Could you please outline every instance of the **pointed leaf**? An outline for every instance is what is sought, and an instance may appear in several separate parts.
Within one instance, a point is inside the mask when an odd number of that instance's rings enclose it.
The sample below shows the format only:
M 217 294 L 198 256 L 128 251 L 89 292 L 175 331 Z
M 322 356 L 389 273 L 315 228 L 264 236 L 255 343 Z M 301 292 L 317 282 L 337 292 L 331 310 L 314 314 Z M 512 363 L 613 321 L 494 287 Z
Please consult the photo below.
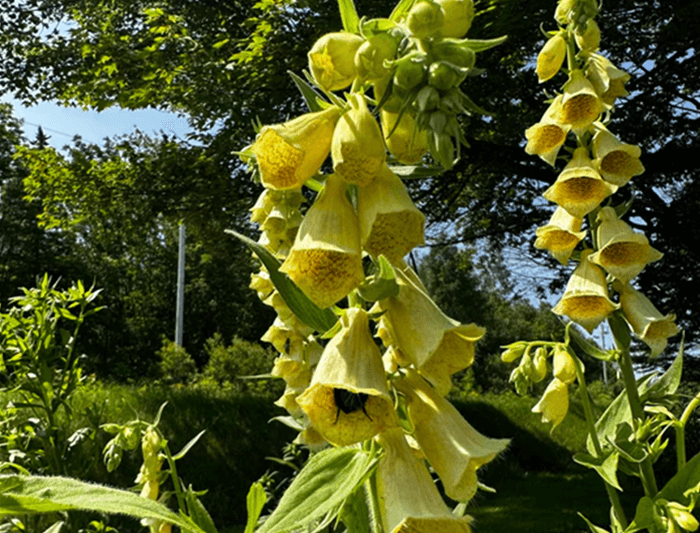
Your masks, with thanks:
M 315 91 L 311 85 L 293 72 L 288 70 L 288 73 L 301 93 L 307 106 L 311 112 L 323 111 L 323 107 L 320 103 L 321 96 Z
M 320 332 L 325 332 L 337 322 L 338 318 L 329 308 L 321 309 L 316 305 L 285 275 L 279 271 L 280 263 L 265 247 L 247 237 L 232 230 L 226 230 L 226 233 L 233 235 L 247 245 L 258 257 L 268 270 L 272 282 L 287 305 L 301 321 Z
M 397 22 L 408 12 L 415 0 L 400 0 L 393 10 L 390 15 L 389 20 Z
M 572 345 L 577 352 L 582 352 L 596 359 L 604 361 L 613 361 L 617 359 L 617 353 L 614 351 L 606 351 L 599 348 L 596 343 L 586 338 L 574 324 L 574 322 L 570 322 L 567 325 L 567 333 L 569 334 Z
M 672 394 L 676 392 L 681 382 L 683 363 L 683 345 L 682 343 L 679 352 L 671 365 L 666 371 L 658 380 L 654 381 L 643 396 L 645 398 L 659 399 Z
M 700 454 L 697 454 L 664 486 L 657 496 L 657 498 L 663 498 L 670 501 L 675 501 L 687 506 L 691 500 L 691 493 L 700 490 Z
M 505 35 L 498 38 L 491 39 L 487 40 L 469 39 L 464 39 L 460 41 L 460 45 L 465 45 L 475 52 L 479 52 L 484 51 L 499 45 L 506 41 L 509 36 Z
M 359 18 L 353 0 L 338 0 L 338 3 L 344 30 L 354 34 L 359 34 Z
M 248 515 L 246 527 L 244 533 L 253 533 L 256 525 L 265 503 L 267 499 L 267 496 L 261 483 L 257 482 L 252 484 L 247 496 L 246 502 L 247 504 L 247 515 Z
M 369 302 L 375 302 L 384 298 L 397 296 L 399 291 L 399 287 L 395 276 L 394 269 L 384 255 L 380 255 L 378 260 L 379 266 L 379 270 L 372 276 L 364 281 L 358 288 L 359 295 L 365 300 Z
M 663 526 L 662 518 L 654 501 L 650 497 L 644 496 L 639 500 L 633 521 L 625 531 L 625 533 L 631 533 L 642 530 L 647 530 L 652 533 L 665 533 L 666 529 Z
M 390 166 L 389 169 L 402 179 L 423 179 L 436 176 L 445 172 L 445 168 L 441 166 Z
M 371 518 L 365 493 L 364 486 L 360 486 L 354 493 L 350 495 L 341 509 L 339 517 L 347 529 L 347 533 L 373 533 L 370 526 Z
M 593 469 L 610 485 L 621 491 L 623 490 L 619 485 L 616 474 L 619 456 L 618 452 L 614 451 L 605 457 L 599 458 L 586 453 L 578 453 L 574 455 L 573 460 L 577 463 Z
M 294 480 L 281 499 L 279 505 L 257 533 L 283 533 L 302 528 L 327 515 L 329 511 L 339 508 L 343 503 L 372 472 L 377 463 L 376 456 L 356 449 L 342 448 L 330 448 L 313 456 Z
M 203 430 L 193 438 L 174 456 L 173 455 L 173 460 L 178 460 L 184 457 L 186 454 L 196 443 L 207 430 Z
M 608 531 L 591 523 L 583 514 L 580 513 L 576 513 L 585 521 L 592 533 L 609 533 Z
M 62 521 L 58 521 L 44 531 L 43 533 L 60 533 L 65 523 Z
M 190 485 L 186 494 L 187 506 L 191 520 L 195 523 L 206 533 L 218 533 L 218 532 L 210 515 L 197 496 Z
M 371 19 L 367 20 L 363 18 L 360 22 L 360 33 L 365 39 L 369 39 L 376 34 L 385 32 L 395 27 L 397 25 L 392 20 L 384 18 Z

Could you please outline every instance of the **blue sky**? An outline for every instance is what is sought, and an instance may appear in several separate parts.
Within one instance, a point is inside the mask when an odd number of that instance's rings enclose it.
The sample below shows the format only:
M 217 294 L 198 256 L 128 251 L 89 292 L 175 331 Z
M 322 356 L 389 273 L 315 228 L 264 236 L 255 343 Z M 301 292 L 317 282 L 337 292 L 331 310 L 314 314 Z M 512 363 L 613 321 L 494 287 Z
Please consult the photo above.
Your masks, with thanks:
M 148 134 L 154 134 L 161 130 L 168 134 L 184 138 L 189 129 L 186 119 L 175 114 L 151 109 L 131 111 L 114 107 L 101 112 L 93 111 L 85 111 L 79 108 L 63 107 L 51 102 L 44 102 L 28 108 L 8 95 L 2 95 L 0 102 L 7 102 L 13 104 L 15 116 L 23 120 L 25 137 L 31 140 L 35 137 L 39 124 L 50 138 L 49 143 L 58 150 L 71 142 L 73 136 L 80 135 L 85 142 L 101 144 L 104 138 L 130 133 L 137 128 Z

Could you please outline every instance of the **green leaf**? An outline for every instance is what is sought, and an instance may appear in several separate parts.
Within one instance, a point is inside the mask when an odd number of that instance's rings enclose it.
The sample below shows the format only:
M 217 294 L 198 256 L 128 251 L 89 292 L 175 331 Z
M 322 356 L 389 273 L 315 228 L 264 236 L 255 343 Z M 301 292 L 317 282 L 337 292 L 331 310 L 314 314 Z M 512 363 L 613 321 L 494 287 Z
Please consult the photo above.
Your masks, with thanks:
M 189 441 L 177 454 L 173 456 L 173 460 L 178 460 L 184 457 L 186 454 L 196 443 L 207 430 L 203 430 Z
M 645 394 L 640 393 L 644 399 L 659 399 L 674 394 L 677 390 L 681 382 L 683 363 L 683 344 L 682 342 L 679 352 L 672 364 L 660 378 L 651 384 Z
M 663 488 L 657 496 L 657 499 L 662 498 L 671 501 L 675 501 L 687 506 L 691 500 L 691 493 L 700 490 L 700 453 L 686 463 L 686 464 Z
M 339 8 L 344 29 L 348 32 L 355 34 L 359 34 L 359 18 L 353 0 L 338 0 Z
M 218 532 L 210 515 L 197 496 L 190 485 L 186 494 L 187 506 L 191 520 L 206 533 L 218 533 Z
M 294 480 L 281 499 L 279 505 L 257 533 L 283 533 L 302 528 L 327 515 L 329 511 L 340 508 L 343 503 L 372 472 L 377 462 L 376 455 L 355 449 L 343 448 L 330 448 L 313 456 Z
M 469 39 L 464 39 L 459 41 L 459 45 L 465 45 L 475 52 L 479 52 L 484 51 L 499 45 L 506 41 L 509 36 L 505 35 L 498 38 L 491 39 L 487 40 Z
M 169 522 L 193 533 L 206 533 L 161 504 L 131 492 L 63 477 L 19 476 L 3 476 L 0 486 L 5 489 L 6 483 L 11 487 L 0 494 L 0 516 L 4 516 L 74 510 L 83 510 L 126 515 L 140 519 L 145 518 Z
M 441 166 L 390 166 L 389 169 L 402 179 L 423 179 L 433 177 L 441 174 L 445 172 L 445 168 Z
M 389 20 L 397 22 L 408 12 L 415 0 L 400 0 L 393 10 L 390 15 Z
M 236 237 L 248 246 L 258 257 L 267 269 L 272 282 L 287 305 L 301 321 L 320 332 L 324 332 L 331 328 L 338 320 L 337 316 L 329 309 L 321 309 L 315 304 L 285 275 L 279 271 L 280 263 L 265 247 L 247 237 L 232 230 L 226 230 L 226 232 Z
M 584 353 L 596 359 L 604 361 L 613 361 L 617 359 L 617 353 L 614 351 L 606 351 L 599 348 L 596 343 L 586 338 L 574 324 L 572 321 L 567 324 L 567 331 L 575 351 Z
M 350 495 L 341 509 L 339 517 L 347 529 L 347 533 L 373 533 L 370 526 L 371 522 L 371 518 L 364 487 L 363 485 Z
M 592 533 L 609 533 L 608 531 L 591 523 L 583 514 L 579 513 L 576 513 L 585 521 Z
M 621 311 L 614 313 L 607 318 L 607 322 L 616 341 L 616 345 L 623 350 L 628 350 L 631 344 L 631 336 L 630 327 L 628 324 Z
M 638 502 L 634 518 L 632 522 L 625 531 L 625 533 L 631 533 L 645 529 L 652 533 L 665 533 L 666 529 L 663 525 L 662 517 L 656 504 L 650 497 L 644 496 Z
M 399 289 L 393 268 L 385 256 L 381 255 L 378 260 L 379 266 L 379 271 L 369 278 L 364 281 L 357 289 L 359 294 L 365 301 L 374 302 L 389 297 L 394 297 L 398 295 Z
M 61 529 L 62 529 L 65 523 L 62 521 L 58 521 L 44 531 L 43 533 L 60 533 Z
M 589 454 L 581 452 L 574 455 L 573 460 L 579 464 L 595 470 L 607 483 L 621 491 L 623 490 L 619 485 L 616 474 L 619 457 L 619 453 L 615 451 L 604 457 L 595 457 Z
M 315 91 L 311 85 L 292 71 L 288 71 L 288 73 L 298 88 L 307 106 L 311 112 L 316 112 L 324 110 L 319 101 L 322 97 Z
M 392 21 L 390 19 L 382 18 L 366 20 L 363 18 L 360 22 L 359 26 L 360 32 L 365 39 L 369 39 L 376 34 L 385 32 L 395 27 L 397 25 Z
M 256 525 L 265 503 L 267 499 L 267 496 L 261 483 L 257 482 L 252 484 L 248 493 L 246 500 L 248 517 L 246 527 L 244 533 L 253 533 Z

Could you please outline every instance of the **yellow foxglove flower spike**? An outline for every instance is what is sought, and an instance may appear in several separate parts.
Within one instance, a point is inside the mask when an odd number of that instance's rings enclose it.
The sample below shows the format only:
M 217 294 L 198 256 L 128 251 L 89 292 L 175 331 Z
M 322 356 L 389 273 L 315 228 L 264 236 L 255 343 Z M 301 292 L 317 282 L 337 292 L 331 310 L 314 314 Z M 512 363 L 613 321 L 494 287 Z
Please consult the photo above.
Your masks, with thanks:
M 380 459 L 377 471 L 377 487 L 384 532 L 391 533 L 471 533 L 469 516 L 459 517 L 453 514 L 442 499 L 424 463 L 414 456 L 401 429 L 393 429 L 378 435 L 376 439 L 385 451 L 385 455 Z
M 564 88 L 564 92 L 558 117 L 561 123 L 571 125 L 573 131 L 578 135 L 584 133 L 593 122 L 597 119 L 604 109 L 604 106 L 590 81 L 585 76 L 582 70 L 575 70 L 570 73 L 570 78 Z
M 415 207 L 402 181 L 385 164 L 371 185 L 358 188 L 358 214 L 362 246 L 369 253 L 376 257 L 383 253 L 392 263 L 401 259 L 417 245 L 424 243 L 424 215 Z
M 451 386 L 451 374 L 470 366 L 474 359 L 474 343 L 485 334 L 485 329 L 474 324 L 465 325 L 446 316 L 429 296 L 417 286 L 400 270 L 395 269 L 396 279 L 399 286 L 399 294 L 380 301 L 372 308 L 372 312 L 386 311 L 379 320 L 378 334 L 384 341 L 386 345 L 396 344 L 399 351 L 420 373 L 434 385 L 441 394 L 446 394 Z
M 441 396 L 424 380 L 414 371 L 409 371 L 404 378 L 395 382 L 397 389 L 406 395 L 408 412 L 415 429 L 414 436 L 425 456 L 442 481 L 446 494 L 454 500 L 462 502 L 469 501 L 477 491 L 477 469 L 492 460 L 507 447 L 509 440 L 489 438 L 481 434 L 468 423 L 451 403 Z
M 336 106 L 325 110 L 300 116 L 286 123 L 263 127 L 251 149 L 255 155 L 260 171 L 262 184 L 267 188 L 281 190 L 298 189 L 317 172 L 329 154 L 334 130 L 341 112 Z
M 568 411 L 569 403 L 568 388 L 566 384 L 555 377 L 550 383 L 538 403 L 532 408 L 532 412 L 542 414 L 542 423 L 553 422 L 552 430 L 554 430 L 564 419 Z
M 569 132 L 571 129 L 571 125 L 561 123 L 557 118 L 559 114 L 563 97 L 559 95 L 552 102 L 540 121 L 526 130 L 527 144 L 525 150 L 529 155 L 537 155 L 548 163 L 553 166 L 560 149 L 563 145 Z
M 554 77 L 560 70 L 566 56 L 566 51 L 567 45 L 566 40 L 561 32 L 555 35 L 548 40 L 538 55 L 536 69 L 539 82 L 542 83 Z
M 599 251 L 588 257 L 591 262 L 596 263 L 617 279 L 626 283 L 639 274 L 648 263 L 657 261 L 664 257 L 662 253 L 650 246 L 648 239 L 643 234 L 634 232 L 630 226 L 618 218 L 615 211 L 612 207 L 605 207 L 599 212 L 598 217 L 600 224 L 597 230 Z
M 361 251 L 358 219 L 352 206 L 345 194 L 346 188 L 344 182 L 337 175 L 332 175 L 327 178 L 325 187 L 307 213 L 298 231 L 296 239 L 289 255 L 279 270 L 286 273 L 313 302 L 320 307 L 325 308 L 335 303 L 344 297 L 364 280 L 361 256 Z
M 327 343 L 308 389 L 296 401 L 307 414 L 318 432 L 329 442 L 338 446 L 350 445 L 370 438 L 378 433 L 396 425 L 396 420 L 391 397 L 388 392 L 381 354 L 370 332 L 368 314 L 360 308 L 349 308 L 341 318 L 342 330 Z
M 668 338 L 677 334 L 681 331 L 675 323 L 675 314 L 662 315 L 648 298 L 628 284 L 617 281 L 612 286 L 620 295 L 620 303 L 626 318 L 637 336 L 651 348 L 651 356 L 656 357 L 666 348 Z
M 427 151 L 428 144 L 426 131 L 418 129 L 413 116 L 408 113 L 404 113 L 401 117 L 400 123 L 396 127 L 396 122 L 399 117 L 399 113 L 392 113 L 382 110 L 380 113 L 382 132 L 383 131 L 386 144 L 391 154 L 401 163 L 409 165 L 419 163 Z
M 641 155 L 641 150 L 639 146 L 627 144 L 620 141 L 599 122 L 596 126 L 598 130 L 593 138 L 592 145 L 595 166 L 605 180 L 617 186 L 624 186 L 632 177 L 642 174 L 645 169 L 639 159 Z
M 364 95 L 352 93 L 347 96 L 350 109 L 341 117 L 333 135 L 331 149 L 334 171 L 347 182 L 361 186 L 365 186 L 372 182 L 386 159 L 386 150 L 381 132 L 378 124 L 369 111 Z
M 597 53 L 592 53 L 587 56 L 587 60 L 585 71 L 587 77 L 604 104 L 609 108 L 613 106 L 617 98 L 629 96 L 629 94 L 624 85 L 629 81 L 631 77 L 628 73 L 612 64 L 608 59 Z
M 602 200 L 614 193 L 618 187 L 603 180 L 590 159 L 586 148 L 580 147 L 575 150 L 571 160 L 560 174 L 554 184 L 543 194 L 544 198 L 557 204 L 565 209 L 574 217 L 582 218 L 588 213 L 592 211 L 600 204 Z
M 586 235 L 587 231 L 580 231 L 583 219 L 572 216 L 568 211 L 561 207 L 557 207 L 547 226 L 538 227 L 536 231 L 537 238 L 534 244 L 535 248 L 548 250 L 553 257 L 558 260 L 561 264 L 566 265 L 574 249 L 578 244 Z
M 357 75 L 354 58 L 357 51 L 364 41 L 362 37 L 350 33 L 340 32 L 324 34 L 315 42 L 308 54 L 309 68 L 314 79 L 320 87 L 327 91 L 333 91 L 343 89 L 351 85 Z
M 609 299 L 605 274 L 602 269 L 588 259 L 593 250 L 582 250 L 580 263 L 573 273 L 568 283 L 562 298 L 552 310 L 555 314 L 568 316 L 572 320 L 586 329 L 589 333 L 612 312 L 620 307 Z

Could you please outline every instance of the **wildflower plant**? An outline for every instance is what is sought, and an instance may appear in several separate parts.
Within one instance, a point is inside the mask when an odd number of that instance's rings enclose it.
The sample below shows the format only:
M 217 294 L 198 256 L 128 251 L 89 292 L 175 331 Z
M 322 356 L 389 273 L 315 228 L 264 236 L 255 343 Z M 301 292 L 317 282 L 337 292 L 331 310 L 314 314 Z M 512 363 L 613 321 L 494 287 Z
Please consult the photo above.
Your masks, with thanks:
M 657 357 L 666 347 L 668 338 L 679 333 L 674 314 L 663 315 L 646 296 L 634 288 L 634 279 L 648 263 L 661 260 L 663 254 L 651 246 L 646 236 L 633 230 L 623 219 L 631 204 L 617 199 L 616 192 L 644 171 L 640 148 L 620 140 L 613 132 L 612 114 L 618 99 L 629 95 L 625 87 L 631 76 L 599 52 L 601 37 L 596 19 L 600 7 L 595 0 L 559 0 L 555 14 L 557 28 L 545 33 L 547 40 L 537 59 L 536 72 L 540 83 L 563 81 L 540 122 L 526 130 L 526 152 L 538 156 L 555 168 L 561 158 L 566 163 L 552 186 L 542 196 L 558 206 L 548 225 L 537 229 L 536 248 L 546 250 L 564 266 L 572 259 L 576 265 L 562 297 L 552 311 L 568 320 L 564 341 L 517 342 L 505 347 L 501 360 L 515 365 L 510 379 L 521 394 L 552 372 L 552 377 L 538 403 L 531 409 L 555 429 L 567 415 L 572 388 L 577 384 L 588 427 L 587 451 L 574 455 L 575 462 L 595 470 L 601 476 L 611 504 L 611 520 L 608 530 L 584 519 L 593 533 L 628 533 L 645 530 L 655 533 L 697 531 L 699 521 L 692 515 L 700 489 L 700 454 L 687 461 L 685 451 L 685 427 L 694 409 L 700 405 L 700 394 L 693 398 L 678 417 L 672 413 L 680 401 L 676 394 L 681 379 L 683 343 L 672 366 L 660 377 L 655 373 L 636 378 L 630 355 L 632 334 L 650 347 L 650 357 Z M 624 380 L 624 389 L 596 421 L 586 384 L 582 355 L 617 364 Z M 653 466 L 669 443 L 667 432 L 675 430 L 677 474 L 659 488 Z M 638 476 L 645 491 L 632 516 L 628 516 L 620 502 L 619 474 Z M 615 349 L 602 350 L 577 329 L 577 324 L 589 333 L 606 321 L 615 340 Z

